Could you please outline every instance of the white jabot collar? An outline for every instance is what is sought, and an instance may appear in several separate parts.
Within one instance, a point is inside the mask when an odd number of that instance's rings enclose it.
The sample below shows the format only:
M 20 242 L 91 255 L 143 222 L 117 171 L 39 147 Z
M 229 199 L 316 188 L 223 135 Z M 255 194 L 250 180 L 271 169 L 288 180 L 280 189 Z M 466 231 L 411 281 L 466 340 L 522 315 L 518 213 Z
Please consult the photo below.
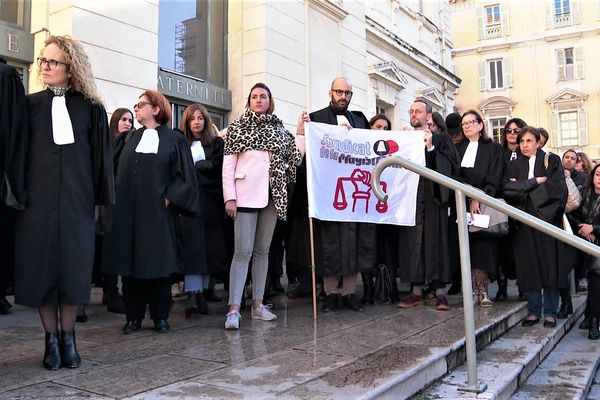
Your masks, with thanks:
M 534 156 L 530 157 L 528 161 L 529 163 L 528 175 L 528 179 L 534 178 L 535 177 L 534 173 L 534 169 L 536 158 L 535 154 Z
M 74 136 L 72 124 L 66 105 L 65 96 L 54 96 L 52 100 L 51 112 L 53 137 L 54 143 L 58 145 L 74 144 Z
M 205 160 L 205 152 L 203 147 L 201 141 L 193 141 L 191 146 L 191 150 L 192 156 L 194 162 Z
M 479 142 L 477 141 L 470 141 L 465 152 L 462 160 L 461 161 L 461 167 L 469 168 L 473 168 L 474 166 L 477 154 L 478 146 Z
M 135 150 L 138 153 L 142 153 L 157 154 L 159 145 L 159 138 L 158 133 L 156 129 L 145 129 L 143 133 L 142 137 Z

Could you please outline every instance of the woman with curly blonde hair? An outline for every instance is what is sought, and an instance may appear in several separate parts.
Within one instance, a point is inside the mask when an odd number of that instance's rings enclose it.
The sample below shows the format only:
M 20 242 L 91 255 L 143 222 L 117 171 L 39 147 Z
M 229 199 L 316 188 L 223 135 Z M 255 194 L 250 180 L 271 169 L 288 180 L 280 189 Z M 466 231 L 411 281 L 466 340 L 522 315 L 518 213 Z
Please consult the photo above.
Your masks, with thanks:
M 37 62 L 41 78 L 46 89 L 28 96 L 29 143 L 27 172 L 28 192 L 26 209 L 17 216 L 15 235 L 15 303 L 37 308 L 46 334 L 43 366 L 50 370 L 79 367 L 81 362 L 76 346 L 74 329 L 77 307 L 89 301 L 94 249 L 95 229 L 94 206 L 114 203 L 114 185 L 111 142 L 107 125 L 108 119 L 97 92 L 88 59 L 80 43 L 68 37 L 50 36 L 46 40 Z

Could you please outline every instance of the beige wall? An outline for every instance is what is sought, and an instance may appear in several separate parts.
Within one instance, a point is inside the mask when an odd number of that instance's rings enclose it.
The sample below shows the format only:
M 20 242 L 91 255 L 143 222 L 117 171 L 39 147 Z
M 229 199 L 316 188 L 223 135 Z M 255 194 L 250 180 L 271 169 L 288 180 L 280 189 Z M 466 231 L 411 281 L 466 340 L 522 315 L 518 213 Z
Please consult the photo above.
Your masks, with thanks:
M 495 96 L 510 99 L 514 104 L 505 108 L 507 117 L 520 117 L 530 125 L 545 127 L 552 134 L 553 126 L 555 135 L 561 135 L 560 128 L 551 122 L 552 105 L 547 100 L 562 90 L 577 94 L 581 93 L 585 99 L 560 104 L 564 111 L 571 109 L 585 112 L 585 117 L 581 124 L 587 124 L 588 145 L 581 142 L 576 146 L 572 145 L 557 147 L 557 136 L 551 139 L 550 150 L 561 153 L 571 146 L 586 152 L 593 157 L 600 157 L 600 76 L 594 72 L 600 60 L 600 41 L 598 37 L 600 30 L 600 2 L 587 0 L 571 3 L 579 5 L 579 22 L 565 27 L 553 28 L 548 26 L 547 4 L 544 0 L 520 1 L 511 0 L 495 1 L 457 1 L 451 4 L 451 14 L 452 34 L 454 42 L 453 58 L 457 74 L 462 80 L 455 99 L 456 107 L 462 112 L 470 108 L 486 109 L 485 103 Z M 501 37 L 478 40 L 477 10 L 485 6 L 498 3 L 507 11 L 508 31 Z M 511 63 L 512 86 L 505 88 L 480 90 L 480 63 L 492 59 L 506 59 Z M 556 49 L 580 48 L 583 56 L 583 75 L 582 79 L 558 80 Z M 487 116 L 494 114 L 492 102 L 487 108 Z M 572 8 L 572 17 L 578 12 Z

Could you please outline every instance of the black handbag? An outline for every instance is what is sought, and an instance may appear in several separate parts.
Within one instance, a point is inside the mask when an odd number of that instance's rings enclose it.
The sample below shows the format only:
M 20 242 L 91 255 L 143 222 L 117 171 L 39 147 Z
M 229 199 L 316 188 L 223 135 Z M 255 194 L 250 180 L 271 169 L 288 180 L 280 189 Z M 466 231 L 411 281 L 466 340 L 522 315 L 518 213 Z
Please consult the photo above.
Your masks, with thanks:
M 375 281 L 374 288 L 374 299 L 377 303 L 386 304 L 390 304 L 391 302 L 392 288 L 393 282 L 387 265 L 383 264 L 379 264 L 377 268 Z
M 468 230 L 471 236 L 484 237 L 500 237 L 508 235 L 509 229 L 508 216 L 497 210 L 487 205 L 482 203 L 480 207 L 480 211 L 482 215 L 490 215 L 490 220 L 488 228 L 483 228 L 472 225 L 468 225 Z M 499 200 L 505 202 L 501 199 L 496 199 Z

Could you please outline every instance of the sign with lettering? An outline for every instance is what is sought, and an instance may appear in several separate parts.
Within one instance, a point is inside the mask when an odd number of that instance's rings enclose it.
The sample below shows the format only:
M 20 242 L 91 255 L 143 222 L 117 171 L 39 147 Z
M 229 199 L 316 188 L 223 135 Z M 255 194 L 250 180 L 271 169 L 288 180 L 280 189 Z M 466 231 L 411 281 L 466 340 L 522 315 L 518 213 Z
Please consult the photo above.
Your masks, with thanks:
M 6 26 L 7 25 L 0 24 L 0 55 L 10 60 L 18 61 L 22 61 L 28 64 L 32 63 L 34 58 L 34 38 L 32 34 L 28 32 Z
M 230 111 L 232 107 L 231 93 L 229 90 L 207 83 L 202 80 L 162 68 L 158 68 L 157 88 L 160 92 L 169 97 L 198 103 L 219 109 Z

